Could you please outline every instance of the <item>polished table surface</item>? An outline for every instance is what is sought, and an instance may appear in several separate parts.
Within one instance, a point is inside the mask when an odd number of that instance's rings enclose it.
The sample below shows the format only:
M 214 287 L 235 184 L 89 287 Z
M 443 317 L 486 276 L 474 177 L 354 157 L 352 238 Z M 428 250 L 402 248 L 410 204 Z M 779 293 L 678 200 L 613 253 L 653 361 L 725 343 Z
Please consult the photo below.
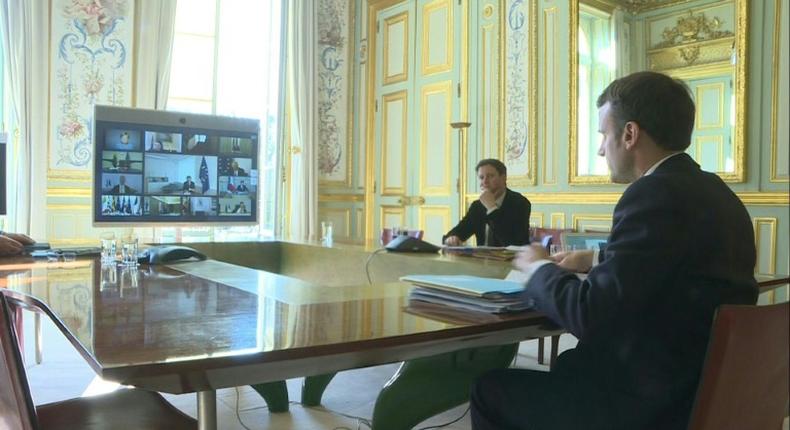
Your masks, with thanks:
M 539 327 L 546 319 L 534 311 L 500 317 L 488 315 L 460 318 L 423 308 L 410 308 L 408 300 L 409 285 L 395 282 L 370 285 L 326 286 L 214 260 L 130 269 L 101 265 L 97 259 L 80 259 L 74 262 L 47 263 L 21 257 L 0 262 L 0 286 L 13 292 L 14 297 L 30 306 L 44 308 L 98 374 L 105 379 L 152 390 L 174 393 L 194 392 L 318 374 L 439 354 L 465 348 L 510 343 L 540 335 Z
M 97 259 L 79 259 L 73 262 L 44 262 L 22 257 L 0 259 L 0 288 L 5 288 L 17 304 L 48 314 L 96 372 L 105 379 L 150 390 L 174 393 L 198 392 L 198 416 L 200 429 L 216 429 L 215 389 L 252 384 L 275 384 L 287 396 L 282 380 L 306 375 L 318 381 L 317 402 L 333 371 L 403 361 L 414 365 L 398 372 L 402 384 L 397 388 L 390 382 L 376 403 L 373 420 L 375 428 L 404 428 L 448 406 L 444 403 L 416 418 L 403 416 L 397 390 L 418 387 L 423 394 L 436 399 L 459 388 L 436 388 L 442 384 L 450 386 L 473 370 L 464 363 L 472 356 L 483 361 L 476 370 L 485 369 L 488 352 L 476 348 L 510 344 L 547 334 L 545 317 L 534 311 L 503 316 L 452 312 L 443 307 L 408 302 L 409 285 L 396 280 L 406 274 L 466 274 L 502 278 L 510 269 L 510 263 L 454 256 L 385 254 L 374 255 L 375 247 L 336 246 L 331 248 L 283 242 L 247 242 L 188 244 L 207 254 L 211 260 L 130 269 L 101 265 Z M 755 275 L 762 292 L 790 283 L 788 275 Z M 422 379 L 425 373 L 439 377 L 438 382 Z M 460 366 L 452 373 L 442 372 L 452 366 Z M 368 275 L 374 280 L 367 286 Z

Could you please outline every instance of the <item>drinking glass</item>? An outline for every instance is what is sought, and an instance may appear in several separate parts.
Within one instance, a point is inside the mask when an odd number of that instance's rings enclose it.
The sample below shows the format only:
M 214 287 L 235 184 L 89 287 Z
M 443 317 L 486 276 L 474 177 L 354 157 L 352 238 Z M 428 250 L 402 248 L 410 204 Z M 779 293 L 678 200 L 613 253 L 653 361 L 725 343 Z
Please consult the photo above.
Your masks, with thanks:
M 61 259 L 62 257 L 63 262 L 74 262 L 76 259 L 76 253 L 71 251 L 66 251 L 61 254 Z
M 333 221 L 322 221 L 321 226 L 322 238 L 321 238 L 323 245 L 332 247 L 333 241 Z
M 100 236 L 101 244 L 101 264 L 112 264 L 116 262 L 116 242 L 114 233 L 108 232 L 104 233 Z
M 127 237 L 122 239 L 122 265 L 129 267 L 136 267 L 138 264 L 137 258 L 138 252 L 138 239 L 135 237 Z

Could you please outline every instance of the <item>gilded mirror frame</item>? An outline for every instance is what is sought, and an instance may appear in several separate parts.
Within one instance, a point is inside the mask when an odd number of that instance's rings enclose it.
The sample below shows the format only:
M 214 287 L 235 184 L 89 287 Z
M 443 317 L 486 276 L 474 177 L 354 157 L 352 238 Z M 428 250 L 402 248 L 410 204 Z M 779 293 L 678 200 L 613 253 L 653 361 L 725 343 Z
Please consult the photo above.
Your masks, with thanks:
M 733 134 L 733 172 L 716 172 L 725 182 L 738 183 L 744 182 L 746 177 L 746 166 L 745 153 L 747 122 L 747 74 L 749 60 L 747 54 L 749 34 L 749 0 L 733 0 L 735 12 L 735 43 L 734 50 L 737 59 L 734 72 L 735 110 L 735 120 Z M 569 0 L 569 7 L 569 131 L 568 176 L 569 184 L 612 184 L 609 175 L 580 175 L 578 159 L 579 144 L 578 137 L 578 91 L 579 55 L 578 50 L 579 0 Z M 693 0 L 671 0 L 652 6 L 643 6 L 642 11 L 692 2 Z M 674 77 L 687 78 L 689 72 L 675 73 L 667 72 Z M 596 0 L 586 0 L 587 3 L 596 4 Z

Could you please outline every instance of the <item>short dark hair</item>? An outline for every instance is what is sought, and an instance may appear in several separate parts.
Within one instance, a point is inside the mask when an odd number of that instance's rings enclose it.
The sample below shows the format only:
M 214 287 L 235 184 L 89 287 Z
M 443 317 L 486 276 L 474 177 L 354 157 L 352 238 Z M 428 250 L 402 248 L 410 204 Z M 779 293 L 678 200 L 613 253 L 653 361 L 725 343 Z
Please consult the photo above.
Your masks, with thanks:
M 483 159 L 478 162 L 474 172 L 478 171 L 480 167 L 488 165 L 496 169 L 500 175 L 506 176 L 507 172 L 507 169 L 504 163 L 496 159 Z
M 690 145 L 695 117 L 695 106 L 688 86 L 682 81 L 657 72 L 644 71 L 631 74 L 613 81 L 602 93 L 597 100 L 597 108 L 610 102 L 610 111 L 618 131 L 621 132 L 627 122 L 634 121 L 653 138 L 659 146 L 669 150 L 684 150 Z

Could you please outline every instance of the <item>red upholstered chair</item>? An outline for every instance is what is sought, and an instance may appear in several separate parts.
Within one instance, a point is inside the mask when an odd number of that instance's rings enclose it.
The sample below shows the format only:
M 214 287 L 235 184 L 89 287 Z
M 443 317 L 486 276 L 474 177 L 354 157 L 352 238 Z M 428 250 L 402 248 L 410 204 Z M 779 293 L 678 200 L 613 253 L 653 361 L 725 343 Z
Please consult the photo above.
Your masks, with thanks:
M 43 405 L 36 408 L 33 403 L 11 318 L 11 314 L 6 296 L 0 292 L 0 428 L 6 429 L 31 430 L 40 429 L 44 430 L 61 429 L 77 430 L 90 429 L 111 429 L 115 430 L 130 429 L 159 429 L 164 430 L 197 429 L 197 422 L 171 405 L 160 394 L 135 389 L 123 390 L 100 396 L 74 399 Z
M 688 430 L 742 430 L 746 429 L 761 430 L 780 430 L 788 410 L 788 364 L 790 360 L 787 341 L 790 337 L 789 304 L 785 302 L 780 304 L 763 306 L 746 306 L 724 305 L 719 308 L 712 327 L 711 337 Z

